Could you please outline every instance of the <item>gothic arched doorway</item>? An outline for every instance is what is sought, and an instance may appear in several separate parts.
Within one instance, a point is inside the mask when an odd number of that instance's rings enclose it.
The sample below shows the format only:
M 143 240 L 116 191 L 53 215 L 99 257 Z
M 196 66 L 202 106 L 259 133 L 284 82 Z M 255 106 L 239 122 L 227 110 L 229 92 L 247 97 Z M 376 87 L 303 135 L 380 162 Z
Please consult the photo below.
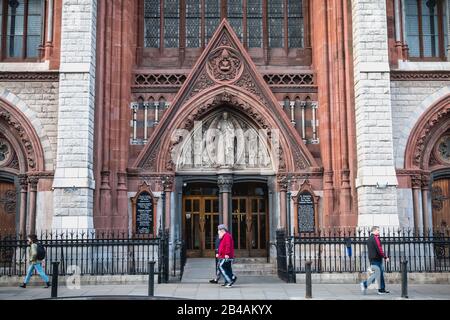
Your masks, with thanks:
M 231 195 L 231 215 L 230 230 L 233 236 L 236 257 L 263 257 L 267 256 L 269 233 L 269 217 L 267 184 L 259 182 L 238 182 L 233 185 Z M 185 183 L 183 190 L 183 209 L 182 219 L 184 239 L 188 257 L 214 257 L 215 243 L 217 233 L 217 226 L 223 221 L 220 215 L 220 208 L 221 204 L 219 200 L 220 192 L 218 185 L 207 181 L 203 183 L 198 182 L 194 183 Z

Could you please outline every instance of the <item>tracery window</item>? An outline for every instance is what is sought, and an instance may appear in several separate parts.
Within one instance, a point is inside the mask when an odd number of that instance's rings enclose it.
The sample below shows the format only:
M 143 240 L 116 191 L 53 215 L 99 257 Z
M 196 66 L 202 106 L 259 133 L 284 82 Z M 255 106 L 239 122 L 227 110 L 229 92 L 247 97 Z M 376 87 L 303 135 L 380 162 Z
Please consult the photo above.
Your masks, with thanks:
M 20 59 L 37 58 L 39 54 L 38 50 L 42 42 L 43 18 L 43 0 L 0 0 L 0 29 L 1 59 Z
M 262 0 L 247 0 L 247 23 L 248 47 L 252 48 L 253 47 L 258 48 L 262 47 L 262 39 L 263 31 L 262 33 L 263 25 L 262 27 L 263 19 L 262 4 Z
M 206 40 L 205 44 L 207 44 L 208 40 L 213 36 L 213 34 L 220 22 L 220 0 L 205 0 L 205 6 L 204 10 L 205 14 L 206 36 Z
M 191 48 L 201 47 L 201 2 L 197 0 L 185 0 L 186 6 L 186 47 Z
M 160 25 L 160 5 L 159 0 L 145 0 L 144 13 L 145 22 L 144 35 L 145 43 L 145 47 L 160 48 L 160 38 L 161 34 Z
M 179 10 L 180 6 L 179 0 L 165 0 L 164 3 L 164 46 L 167 48 L 175 48 L 179 46 L 179 36 L 180 14 Z
M 410 58 L 428 59 L 445 57 L 445 49 L 447 41 L 447 34 L 448 34 L 444 2 L 443 0 L 404 0 L 406 20 L 405 25 L 408 48 Z
M 162 45 L 167 48 L 174 48 L 182 46 L 189 48 L 197 48 L 206 45 L 211 38 L 223 17 L 227 19 L 244 45 L 250 48 L 260 48 L 267 45 L 271 48 L 302 48 L 304 35 L 303 0 L 170 0 L 143 0 L 145 13 L 144 22 L 144 45 L 148 48 L 158 48 Z M 267 25 L 267 34 L 264 34 L 264 25 Z

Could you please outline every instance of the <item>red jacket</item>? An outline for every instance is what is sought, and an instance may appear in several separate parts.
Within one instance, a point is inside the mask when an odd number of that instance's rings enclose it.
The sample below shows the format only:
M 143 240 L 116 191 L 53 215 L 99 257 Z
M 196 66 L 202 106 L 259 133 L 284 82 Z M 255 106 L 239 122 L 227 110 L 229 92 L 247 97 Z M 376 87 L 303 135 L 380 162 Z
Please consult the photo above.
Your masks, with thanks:
M 219 259 L 225 259 L 225 256 L 228 255 L 230 259 L 234 258 L 234 242 L 232 237 L 230 233 L 226 232 L 222 238 L 220 242 L 218 253 L 219 255 Z

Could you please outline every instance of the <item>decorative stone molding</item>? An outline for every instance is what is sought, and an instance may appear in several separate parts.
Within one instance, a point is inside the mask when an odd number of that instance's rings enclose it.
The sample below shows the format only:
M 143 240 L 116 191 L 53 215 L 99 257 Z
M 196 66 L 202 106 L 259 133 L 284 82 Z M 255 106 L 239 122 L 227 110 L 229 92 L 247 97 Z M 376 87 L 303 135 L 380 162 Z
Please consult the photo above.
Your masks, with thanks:
M 170 92 L 177 92 L 186 81 L 188 77 L 188 74 L 176 73 L 164 73 L 164 74 L 149 72 L 138 72 L 133 75 L 134 82 L 132 86 L 134 92 L 148 91 L 146 90 L 156 91 L 160 90 L 166 92 L 170 89 Z M 303 73 L 271 73 L 263 74 L 263 78 L 267 85 L 273 89 L 302 88 L 316 93 L 317 89 L 316 79 L 314 73 Z M 202 85 L 198 84 L 197 92 L 202 89 L 212 86 L 214 82 L 210 78 L 207 73 L 206 73 L 201 76 L 203 81 Z
M 152 87 L 156 86 L 161 87 L 181 87 L 187 79 L 187 74 L 178 74 L 174 73 L 170 74 L 145 73 L 135 73 L 134 76 L 134 80 L 133 87 L 138 88 L 147 87 L 151 86 Z
M 287 192 L 288 190 L 289 185 L 288 176 L 284 174 L 280 174 L 282 175 L 277 175 L 277 183 L 279 190 L 279 191 L 283 192 Z
M 410 138 L 409 149 L 407 146 L 407 157 L 408 155 L 408 150 L 411 150 L 411 142 L 413 144 L 412 164 L 418 167 L 424 166 L 422 162 L 424 155 L 424 151 L 432 135 L 433 130 L 438 127 L 440 123 L 449 119 L 450 117 L 450 103 L 445 103 L 447 104 L 443 104 L 441 108 L 436 108 L 431 115 L 425 116 L 419 124 L 415 131 Z M 450 97 L 445 100 L 450 100 Z
M 269 86 L 280 86 L 284 87 L 293 86 L 316 86 L 315 77 L 313 73 L 308 73 L 286 74 L 276 74 L 264 74 L 263 77 L 266 82 Z
M 19 120 L 12 116 L 12 114 L 7 111 L 0 105 L 0 120 L 4 120 L 8 125 L 10 127 L 14 130 L 20 139 L 20 141 L 27 156 L 27 163 L 30 170 L 34 170 L 36 167 L 36 160 L 35 151 L 31 142 L 31 140 L 26 131 L 22 125 Z
M 395 71 L 395 70 L 391 72 L 391 81 L 446 81 L 450 80 L 450 71 Z
M 4 81 L 7 82 L 12 81 L 35 82 L 59 82 L 59 72 L 0 72 L 0 81 Z

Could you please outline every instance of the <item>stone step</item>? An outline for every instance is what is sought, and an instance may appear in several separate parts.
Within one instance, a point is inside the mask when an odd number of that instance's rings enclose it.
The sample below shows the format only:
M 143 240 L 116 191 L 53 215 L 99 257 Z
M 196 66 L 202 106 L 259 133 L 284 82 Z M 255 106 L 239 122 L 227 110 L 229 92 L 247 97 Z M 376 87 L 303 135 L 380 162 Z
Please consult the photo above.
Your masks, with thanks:
M 246 270 L 271 270 L 275 268 L 274 265 L 270 264 L 234 264 L 232 265 L 233 269 Z
M 236 263 L 263 263 L 263 264 L 267 263 L 267 258 L 255 257 L 243 257 L 241 258 L 235 258 L 234 261 Z

